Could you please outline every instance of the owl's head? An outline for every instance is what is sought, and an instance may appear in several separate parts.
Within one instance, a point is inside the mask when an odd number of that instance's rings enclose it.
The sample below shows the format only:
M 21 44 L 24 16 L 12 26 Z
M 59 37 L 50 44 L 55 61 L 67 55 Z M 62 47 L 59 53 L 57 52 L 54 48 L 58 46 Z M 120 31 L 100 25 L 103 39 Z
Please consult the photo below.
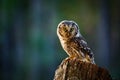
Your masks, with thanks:
M 64 20 L 65 21 L 61 21 L 58 26 L 57 29 L 57 33 L 58 37 L 63 38 L 65 39 L 74 37 L 78 35 L 79 35 L 79 28 L 76 22 L 72 21 Z

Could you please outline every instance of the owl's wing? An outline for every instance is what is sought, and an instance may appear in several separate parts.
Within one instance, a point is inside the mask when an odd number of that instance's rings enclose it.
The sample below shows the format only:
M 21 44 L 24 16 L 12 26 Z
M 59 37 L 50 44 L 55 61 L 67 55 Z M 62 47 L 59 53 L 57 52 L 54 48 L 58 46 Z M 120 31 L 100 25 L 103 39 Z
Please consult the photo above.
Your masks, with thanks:
M 93 53 L 89 47 L 88 46 L 86 41 L 81 37 L 77 37 L 77 39 L 76 40 L 78 45 L 80 46 L 79 49 L 83 54 L 84 52 L 84 55 L 89 55 L 90 59 L 91 58 L 93 57 Z

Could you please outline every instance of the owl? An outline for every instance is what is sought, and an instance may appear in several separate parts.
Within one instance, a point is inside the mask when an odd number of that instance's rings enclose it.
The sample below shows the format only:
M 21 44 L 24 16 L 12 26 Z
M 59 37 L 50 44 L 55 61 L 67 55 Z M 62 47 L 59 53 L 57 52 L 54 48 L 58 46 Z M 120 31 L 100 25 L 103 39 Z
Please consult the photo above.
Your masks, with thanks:
M 63 20 L 65 21 L 61 21 L 58 25 L 57 30 L 57 34 L 61 44 L 64 50 L 69 56 L 71 58 L 77 58 L 81 60 L 81 61 L 88 62 L 94 64 L 95 64 L 94 60 L 94 56 L 92 51 L 91 50 L 88 46 L 87 43 L 82 36 L 79 30 L 79 27 L 76 22 L 67 20 Z

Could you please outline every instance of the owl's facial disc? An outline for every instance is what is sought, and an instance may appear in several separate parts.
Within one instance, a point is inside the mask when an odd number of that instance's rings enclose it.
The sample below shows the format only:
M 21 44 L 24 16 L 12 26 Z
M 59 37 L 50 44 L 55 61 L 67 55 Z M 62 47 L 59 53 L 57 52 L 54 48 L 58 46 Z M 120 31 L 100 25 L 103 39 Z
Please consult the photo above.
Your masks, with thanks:
M 68 38 L 69 36 L 69 38 L 75 36 L 77 34 L 78 30 L 78 25 L 73 21 L 63 20 L 65 21 L 60 22 L 60 24 L 58 26 L 59 30 L 59 34 L 63 37 L 64 37 Z

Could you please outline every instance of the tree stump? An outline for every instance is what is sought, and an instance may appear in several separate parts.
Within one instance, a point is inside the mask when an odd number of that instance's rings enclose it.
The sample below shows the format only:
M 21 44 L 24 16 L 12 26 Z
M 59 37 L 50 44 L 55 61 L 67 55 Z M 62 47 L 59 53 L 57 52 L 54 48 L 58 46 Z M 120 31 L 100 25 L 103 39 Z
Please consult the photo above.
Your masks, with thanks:
M 59 66 L 55 73 L 54 80 L 112 80 L 112 79 L 109 73 L 106 69 L 99 67 L 97 65 L 89 63 L 83 62 L 78 59 L 66 58 L 66 59 L 62 61 L 62 62 Z

